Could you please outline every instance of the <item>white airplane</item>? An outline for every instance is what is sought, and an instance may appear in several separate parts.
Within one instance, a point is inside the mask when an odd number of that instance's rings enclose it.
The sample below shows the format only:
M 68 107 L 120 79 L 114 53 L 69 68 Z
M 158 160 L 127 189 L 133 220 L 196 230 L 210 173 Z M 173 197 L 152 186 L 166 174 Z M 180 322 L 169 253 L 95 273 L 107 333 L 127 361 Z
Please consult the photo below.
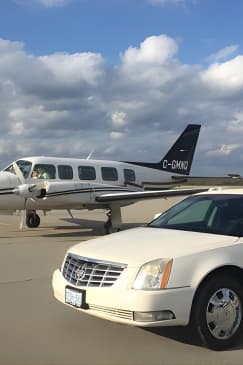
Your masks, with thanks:
M 40 218 L 36 211 L 41 210 L 45 212 L 56 209 L 67 209 L 71 215 L 71 209 L 106 209 L 108 218 L 105 224 L 105 230 L 108 234 L 112 229 L 119 230 L 121 225 L 121 207 L 142 199 L 191 194 L 200 189 L 169 190 L 172 186 L 183 182 L 185 177 L 189 175 L 201 125 L 189 124 L 165 156 L 157 163 L 133 162 L 66 158 L 48 157 L 41 156 L 24 158 L 15 161 L 0 172 L 0 210 L 6 210 L 10 211 L 21 210 L 26 213 L 26 225 L 31 228 L 38 227 L 40 223 Z M 173 175 L 177 176 L 177 180 L 173 180 Z

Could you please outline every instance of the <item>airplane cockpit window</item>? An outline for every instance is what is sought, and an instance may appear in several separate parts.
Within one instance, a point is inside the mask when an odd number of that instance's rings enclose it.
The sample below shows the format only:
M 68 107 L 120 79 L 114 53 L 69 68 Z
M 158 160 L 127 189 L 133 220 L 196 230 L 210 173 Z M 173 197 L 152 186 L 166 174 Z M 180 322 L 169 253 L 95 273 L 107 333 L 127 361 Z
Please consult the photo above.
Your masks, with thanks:
M 118 173 L 116 168 L 110 167 L 101 167 L 102 179 L 106 181 L 117 181 L 118 179 Z
M 16 163 L 21 171 L 25 179 L 28 178 L 32 165 L 33 164 L 29 161 L 25 160 L 17 160 Z M 4 171 L 10 172 L 14 174 L 16 174 L 13 164 L 9 165 Z
M 56 177 L 56 169 L 54 165 L 44 164 L 36 164 L 33 169 L 31 176 L 32 178 L 45 179 L 55 179 Z
M 136 178 L 134 170 L 130 169 L 124 169 L 124 176 L 125 182 L 133 182 L 137 179 Z
M 79 179 L 82 180 L 95 180 L 96 178 L 96 172 L 94 167 L 92 166 L 79 166 L 78 169 Z
M 58 175 L 60 179 L 73 179 L 73 170 L 71 166 L 67 165 L 58 165 Z
M 10 165 L 6 168 L 5 167 L 4 171 L 9 172 L 15 174 L 14 168 L 12 164 Z

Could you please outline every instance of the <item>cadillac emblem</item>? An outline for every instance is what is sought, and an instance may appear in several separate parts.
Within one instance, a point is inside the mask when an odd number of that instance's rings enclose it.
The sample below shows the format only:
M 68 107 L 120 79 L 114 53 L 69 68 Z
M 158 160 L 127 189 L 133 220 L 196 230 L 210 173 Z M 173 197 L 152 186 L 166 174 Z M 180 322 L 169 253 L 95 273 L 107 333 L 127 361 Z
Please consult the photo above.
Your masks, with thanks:
M 74 277 L 75 275 L 75 279 L 79 281 L 83 279 L 85 275 L 86 265 L 87 264 L 84 264 L 78 268 L 75 272 Z

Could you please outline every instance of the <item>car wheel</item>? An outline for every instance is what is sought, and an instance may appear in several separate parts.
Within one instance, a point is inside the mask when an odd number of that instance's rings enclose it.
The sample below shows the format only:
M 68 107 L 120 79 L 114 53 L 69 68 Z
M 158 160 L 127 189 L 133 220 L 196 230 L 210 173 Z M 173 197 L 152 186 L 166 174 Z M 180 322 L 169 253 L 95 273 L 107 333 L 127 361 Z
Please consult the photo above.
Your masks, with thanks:
M 241 332 L 243 323 L 243 289 L 235 277 L 226 276 L 224 273 L 211 278 L 204 283 L 197 294 L 192 308 L 191 325 L 196 334 L 207 347 L 217 350 L 224 350 L 233 346 L 236 342 Z

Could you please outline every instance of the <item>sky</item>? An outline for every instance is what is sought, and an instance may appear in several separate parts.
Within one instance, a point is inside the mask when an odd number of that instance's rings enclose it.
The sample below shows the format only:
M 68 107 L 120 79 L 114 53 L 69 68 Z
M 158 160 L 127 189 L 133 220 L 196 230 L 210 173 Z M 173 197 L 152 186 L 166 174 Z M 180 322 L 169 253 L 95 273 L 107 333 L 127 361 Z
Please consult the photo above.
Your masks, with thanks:
M 224 176 L 230 173 L 243 174 L 243 84 L 243 0 L 1 0 L 0 5 L 0 168 L 4 168 L 13 160 L 28 156 L 38 155 L 86 158 L 91 152 L 94 159 L 122 160 L 158 162 L 163 156 L 188 123 L 202 124 L 202 126 L 191 174 L 199 176 Z

